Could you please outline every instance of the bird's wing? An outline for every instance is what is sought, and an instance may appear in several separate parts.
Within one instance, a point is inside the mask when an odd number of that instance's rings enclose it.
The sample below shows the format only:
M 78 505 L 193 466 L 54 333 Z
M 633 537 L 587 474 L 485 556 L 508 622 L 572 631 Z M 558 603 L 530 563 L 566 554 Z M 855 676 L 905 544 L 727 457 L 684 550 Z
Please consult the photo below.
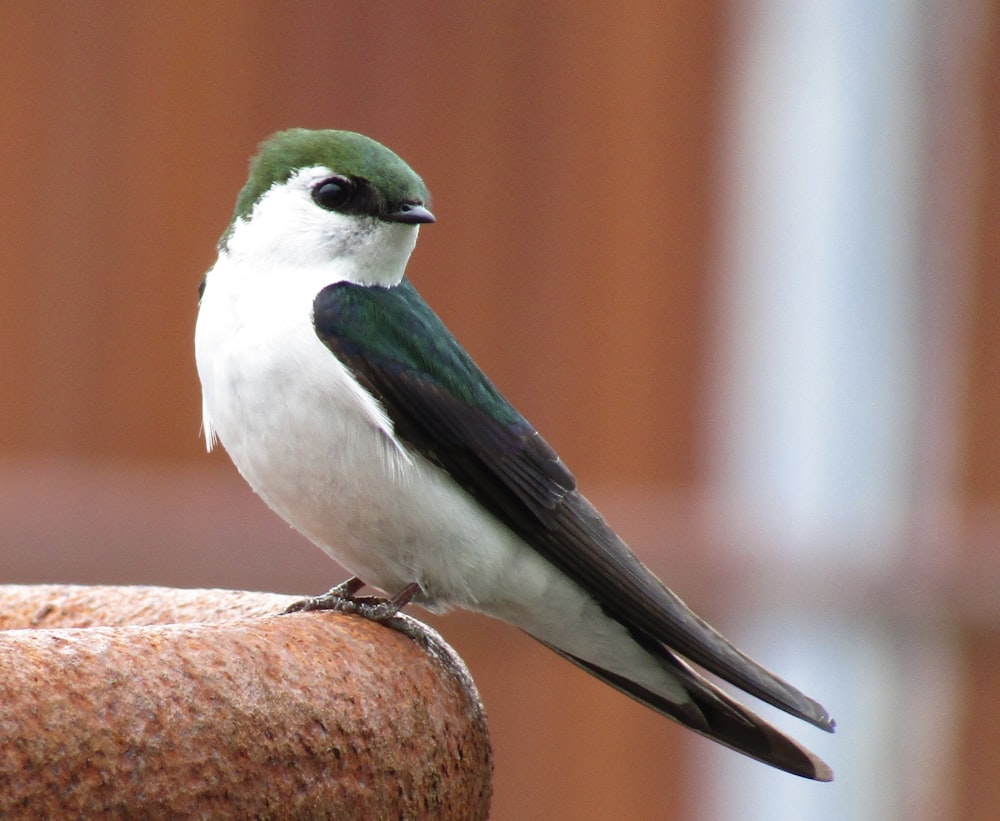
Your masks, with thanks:
M 644 566 L 575 487 L 575 480 L 553 450 L 492 384 L 405 278 L 397 287 L 361 286 L 343 282 L 325 287 L 314 300 L 314 324 L 318 336 L 384 406 L 400 439 L 449 473 L 474 498 L 597 600 L 604 611 L 628 628 L 646 647 L 672 650 L 753 695 L 829 732 L 834 723 L 823 707 L 746 656 L 698 616 Z

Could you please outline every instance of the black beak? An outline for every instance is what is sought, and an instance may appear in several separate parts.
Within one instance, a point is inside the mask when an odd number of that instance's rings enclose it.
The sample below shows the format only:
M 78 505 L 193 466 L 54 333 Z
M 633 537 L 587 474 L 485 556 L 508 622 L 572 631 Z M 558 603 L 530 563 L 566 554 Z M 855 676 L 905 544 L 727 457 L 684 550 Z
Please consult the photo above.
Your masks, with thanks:
M 399 205 L 398 209 L 384 216 L 383 219 L 390 222 L 410 224 L 432 223 L 435 222 L 435 216 L 424 206 L 418 202 L 404 202 Z

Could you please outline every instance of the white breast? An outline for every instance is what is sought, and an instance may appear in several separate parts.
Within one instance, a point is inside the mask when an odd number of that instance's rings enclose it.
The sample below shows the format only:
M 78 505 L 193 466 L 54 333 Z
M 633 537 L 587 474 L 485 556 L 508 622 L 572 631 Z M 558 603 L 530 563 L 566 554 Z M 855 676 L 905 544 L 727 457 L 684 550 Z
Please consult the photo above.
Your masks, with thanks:
M 207 279 L 196 330 L 196 356 L 203 392 L 205 436 L 219 438 L 248 484 L 281 516 L 361 578 L 392 593 L 412 581 L 419 581 L 432 598 L 474 605 L 482 594 L 470 589 L 469 584 L 499 576 L 512 551 L 525 550 L 515 536 L 482 511 L 445 473 L 399 443 L 380 404 L 365 391 L 316 335 L 311 319 L 314 295 L 336 278 L 328 264 L 321 269 L 298 268 L 282 278 L 256 268 L 253 262 L 223 253 Z

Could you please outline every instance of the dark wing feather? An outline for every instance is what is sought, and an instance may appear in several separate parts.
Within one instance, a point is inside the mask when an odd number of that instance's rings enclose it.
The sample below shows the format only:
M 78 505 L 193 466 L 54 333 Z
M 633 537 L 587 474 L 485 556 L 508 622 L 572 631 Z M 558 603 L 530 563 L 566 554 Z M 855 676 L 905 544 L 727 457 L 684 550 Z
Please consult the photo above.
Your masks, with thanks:
M 823 729 L 833 730 L 833 722 L 823 707 L 746 656 L 688 608 L 641 563 L 576 488 L 574 478 L 534 428 L 504 399 L 405 278 L 401 284 L 390 288 L 339 283 L 323 288 L 314 301 L 314 325 L 321 340 L 385 406 L 398 436 L 431 461 L 443 467 L 463 488 L 556 566 L 592 594 L 602 607 L 660 657 L 672 658 L 667 647 L 758 698 Z

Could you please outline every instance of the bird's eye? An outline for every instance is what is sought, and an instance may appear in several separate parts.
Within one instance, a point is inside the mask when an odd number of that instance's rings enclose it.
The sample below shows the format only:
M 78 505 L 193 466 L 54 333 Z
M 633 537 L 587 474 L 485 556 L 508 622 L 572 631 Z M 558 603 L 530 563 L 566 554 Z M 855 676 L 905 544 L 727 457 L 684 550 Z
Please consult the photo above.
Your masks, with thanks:
M 339 176 L 334 176 L 319 182 L 312 190 L 312 197 L 315 202 L 324 209 L 333 211 L 343 209 L 353 198 L 356 188 L 355 183 L 347 177 Z

